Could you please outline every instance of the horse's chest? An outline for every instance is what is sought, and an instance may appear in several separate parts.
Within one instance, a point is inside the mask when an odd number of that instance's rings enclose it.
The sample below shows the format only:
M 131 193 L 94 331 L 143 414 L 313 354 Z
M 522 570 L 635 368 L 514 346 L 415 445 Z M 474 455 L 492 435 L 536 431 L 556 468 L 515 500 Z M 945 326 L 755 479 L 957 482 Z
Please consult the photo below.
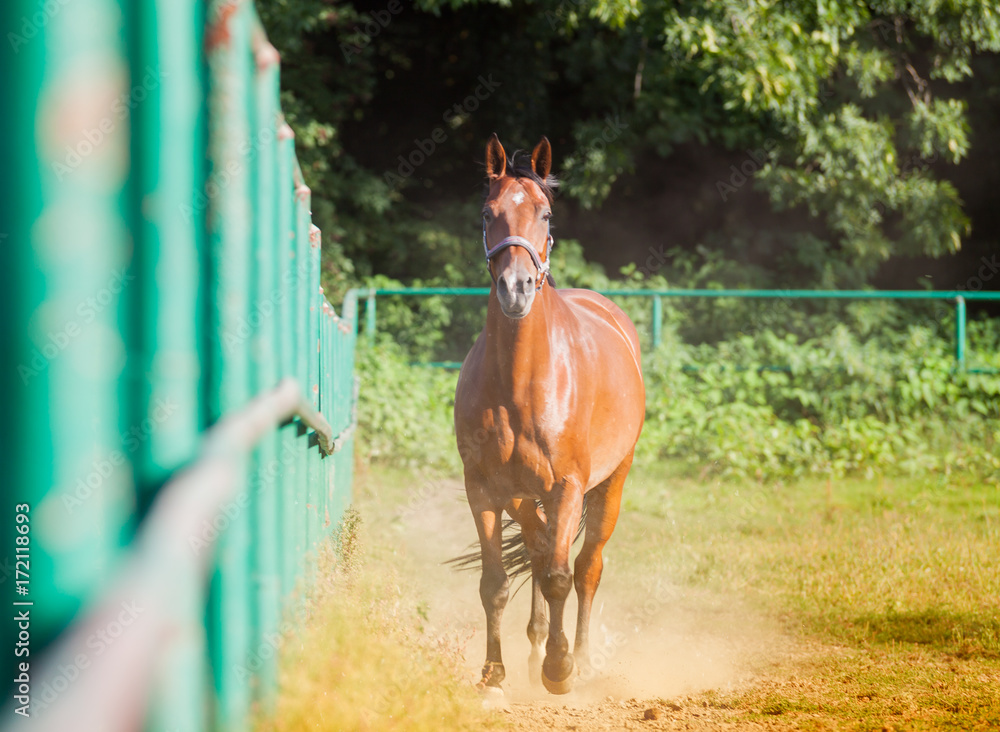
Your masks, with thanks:
M 526 429 L 524 417 L 515 410 L 502 406 L 487 410 L 484 421 L 483 460 L 487 475 L 500 482 L 512 481 L 523 487 L 526 482 L 537 483 L 540 488 L 552 481 L 553 471 L 551 446 L 555 435 L 538 434 L 536 421 L 531 422 L 531 429 Z

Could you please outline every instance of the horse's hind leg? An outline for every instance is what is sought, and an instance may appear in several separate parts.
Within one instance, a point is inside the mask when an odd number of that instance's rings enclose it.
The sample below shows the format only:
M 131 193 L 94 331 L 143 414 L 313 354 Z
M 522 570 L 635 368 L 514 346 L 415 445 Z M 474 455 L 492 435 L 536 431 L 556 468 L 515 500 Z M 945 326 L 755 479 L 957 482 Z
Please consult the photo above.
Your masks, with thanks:
M 545 521 L 534 501 L 515 499 L 508 511 L 521 527 L 521 532 L 531 561 L 531 584 L 532 590 L 531 613 L 527 629 L 527 633 L 531 646 L 529 658 L 529 677 L 532 684 L 541 685 L 542 681 L 541 675 L 544 646 L 548 633 L 548 624 L 545 599 L 542 593 L 542 579 L 548 553 Z
M 587 493 L 586 530 L 584 544 L 575 561 L 574 582 L 578 598 L 578 614 L 574 652 L 581 671 L 585 671 L 589 666 L 589 629 L 591 609 L 595 593 L 600 582 L 603 566 L 602 550 L 613 532 L 619 515 L 623 486 L 633 459 L 632 450 L 610 477 Z
M 487 652 L 480 685 L 481 689 L 500 689 L 505 673 L 501 653 L 500 631 L 502 615 L 509 596 L 509 582 L 502 563 L 502 509 L 494 506 L 480 487 L 470 485 L 467 478 L 467 493 L 479 536 L 482 555 L 482 574 L 480 584 L 480 594 L 487 621 Z

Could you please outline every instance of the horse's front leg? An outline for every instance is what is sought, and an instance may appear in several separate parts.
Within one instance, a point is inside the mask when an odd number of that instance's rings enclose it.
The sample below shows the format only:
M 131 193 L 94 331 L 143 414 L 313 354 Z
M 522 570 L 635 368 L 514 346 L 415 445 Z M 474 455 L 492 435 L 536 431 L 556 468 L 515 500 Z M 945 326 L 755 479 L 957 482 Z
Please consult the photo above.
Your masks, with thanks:
M 502 563 L 502 509 L 493 504 L 480 484 L 470 486 L 467 478 L 467 493 L 480 540 L 482 561 L 482 574 L 480 584 L 480 594 L 487 621 L 487 653 L 479 688 L 501 690 L 501 683 L 506 675 L 502 660 L 500 634 L 502 614 L 509 596 L 509 582 Z
M 571 690 L 576 668 L 563 627 L 564 608 L 566 600 L 573 586 L 573 577 L 569 563 L 571 548 L 581 516 L 583 500 L 583 485 L 567 482 L 556 492 L 543 502 L 548 523 L 548 534 L 551 551 L 548 566 L 542 575 L 541 590 L 550 608 L 550 624 L 545 657 L 542 667 L 542 680 L 546 689 L 555 694 L 565 694 Z

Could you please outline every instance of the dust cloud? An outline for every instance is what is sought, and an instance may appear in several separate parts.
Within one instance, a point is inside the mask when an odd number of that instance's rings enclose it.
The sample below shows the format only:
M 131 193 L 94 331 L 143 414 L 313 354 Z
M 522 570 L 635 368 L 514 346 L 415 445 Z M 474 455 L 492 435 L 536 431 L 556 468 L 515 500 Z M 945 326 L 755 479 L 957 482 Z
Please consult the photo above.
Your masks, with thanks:
M 670 583 L 670 577 L 640 577 L 618 561 L 616 548 L 629 542 L 625 512 L 605 550 L 604 575 L 595 599 L 591 625 L 591 669 L 581 674 L 570 694 L 556 697 L 530 683 L 528 676 L 529 643 L 526 634 L 530 608 L 530 586 L 516 579 L 503 621 L 503 657 L 506 671 L 505 700 L 508 705 L 557 703 L 560 708 L 584 709 L 619 700 L 666 700 L 709 690 L 730 691 L 746 684 L 765 661 L 780 654 L 787 641 L 773 624 L 748 612 L 738 598 L 721 598 Z M 459 644 L 469 683 L 478 682 L 485 655 L 485 620 L 478 593 L 479 571 L 456 571 L 442 563 L 466 551 L 477 536 L 460 481 L 443 480 L 424 490 L 418 504 L 401 509 L 386 505 L 376 528 L 391 543 L 401 574 L 425 603 L 426 631 Z M 566 628 L 572 645 L 576 622 L 575 592 L 567 604 Z

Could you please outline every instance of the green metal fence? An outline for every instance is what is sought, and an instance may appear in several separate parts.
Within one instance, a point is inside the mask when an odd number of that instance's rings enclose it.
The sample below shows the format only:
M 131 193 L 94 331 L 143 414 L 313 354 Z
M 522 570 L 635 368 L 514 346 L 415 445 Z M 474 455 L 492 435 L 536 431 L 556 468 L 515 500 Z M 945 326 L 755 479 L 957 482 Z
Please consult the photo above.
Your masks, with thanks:
M 274 702 L 277 649 L 298 589 L 309 581 L 315 547 L 333 530 L 350 499 L 355 395 L 356 303 L 350 298 L 338 316 L 320 289 L 320 232 L 310 222 L 310 194 L 296 160 L 293 136 L 278 107 L 279 62 L 249 0 L 52 0 L 7 0 L 0 12 L 5 39 L 0 85 L 13 102 L 0 117 L 0 262 L 8 284 L 0 294 L 5 407 L 1 432 L 8 490 L 0 531 L 3 588 L 21 622 L 4 624 L 3 678 L 13 685 L 3 723 L 27 722 L 30 729 L 246 730 L 252 707 Z
M 596 291 L 609 297 L 649 299 L 651 309 L 651 344 L 654 349 L 662 343 L 663 311 L 663 300 L 669 298 L 735 298 L 787 300 L 820 299 L 853 300 L 926 300 L 951 302 L 955 304 L 955 355 L 957 368 L 966 368 L 966 301 L 1000 301 L 1000 292 L 883 290 L 789 290 L 715 289 L 614 289 Z M 393 296 L 426 297 L 437 296 L 484 297 L 489 295 L 491 289 L 484 287 L 455 288 L 451 287 L 414 287 L 410 288 L 361 288 L 352 291 L 352 297 L 365 301 L 365 331 L 368 338 L 373 338 L 377 329 L 377 298 Z M 423 365 L 447 368 L 460 368 L 461 362 L 441 361 L 429 362 Z

